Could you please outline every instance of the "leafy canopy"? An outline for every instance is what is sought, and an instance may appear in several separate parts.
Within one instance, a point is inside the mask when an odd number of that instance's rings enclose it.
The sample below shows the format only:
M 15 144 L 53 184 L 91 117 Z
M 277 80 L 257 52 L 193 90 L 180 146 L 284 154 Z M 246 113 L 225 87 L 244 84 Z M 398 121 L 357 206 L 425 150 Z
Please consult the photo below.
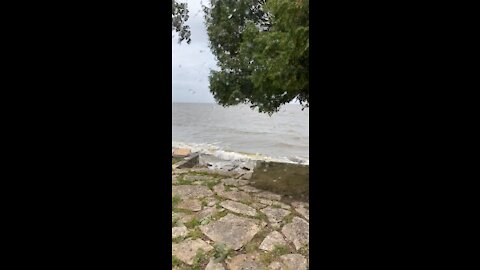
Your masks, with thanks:
M 175 1 L 177 0 L 172 0 L 172 31 L 176 31 L 179 35 L 179 39 L 178 42 L 180 43 L 185 40 L 189 45 L 191 41 L 190 35 L 191 37 L 191 34 L 189 26 L 184 23 L 189 19 L 187 3 L 182 3 Z
M 216 101 L 223 106 L 229 106 L 243 103 L 248 104 L 262 112 L 271 114 L 278 111 L 280 106 L 297 98 L 304 108 L 309 106 L 309 0 L 210 0 L 211 7 L 204 7 L 206 24 L 210 42 L 210 47 L 220 67 L 220 71 L 212 71 L 209 77 L 210 89 Z

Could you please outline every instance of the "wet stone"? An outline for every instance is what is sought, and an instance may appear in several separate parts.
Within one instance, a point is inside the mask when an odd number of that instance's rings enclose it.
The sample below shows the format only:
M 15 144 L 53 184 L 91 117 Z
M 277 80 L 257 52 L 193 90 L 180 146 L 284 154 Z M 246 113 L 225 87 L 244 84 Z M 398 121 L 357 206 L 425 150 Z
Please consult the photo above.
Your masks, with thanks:
M 265 237 L 265 238 L 262 242 L 259 247 L 259 249 L 263 250 L 270 251 L 274 250 L 275 246 L 283 246 L 287 245 L 287 244 L 282 234 L 277 231 L 273 231 Z
M 257 223 L 257 221 L 249 218 L 240 217 L 229 213 L 225 216 L 216 221 L 211 222 L 208 225 L 200 226 L 200 230 L 207 236 L 212 240 L 217 243 L 225 244 L 226 246 L 235 250 L 239 249 L 251 240 L 257 234 L 261 227 Z
M 304 246 L 308 245 L 309 243 L 309 223 L 302 219 L 297 217 L 294 217 L 291 223 L 284 225 L 282 229 L 282 232 L 288 241 L 292 242 L 295 246 L 296 250 L 298 250 Z
M 224 201 L 220 203 L 220 205 L 228 210 L 229 210 L 236 213 L 251 216 L 255 216 L 257 212 L 256 211 L 255 209 L 249 206 L 242 203 L 237 202 L 229 200 L 228 201 Z
M 198 250 L 201 249 L 206 252 L 207 252 L 213 249 L 213 247 L 208 244 L 204 241 L 200 239 L 194 239 L 196 240 L 189 239 L 177 244 L 172 244 L 172 255 L 176 256 L 178 259 L 185 263 L 189 265 L 193 265 L 193 260 Z

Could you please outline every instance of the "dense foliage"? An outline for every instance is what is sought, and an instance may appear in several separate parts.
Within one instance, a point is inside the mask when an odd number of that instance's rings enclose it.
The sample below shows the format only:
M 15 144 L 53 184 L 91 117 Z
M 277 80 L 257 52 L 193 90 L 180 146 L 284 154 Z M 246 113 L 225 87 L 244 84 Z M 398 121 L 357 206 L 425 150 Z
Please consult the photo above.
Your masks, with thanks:
M 188 11 L 188 7 L 186 3 L 182 3 L 175 1 L 177 0 L 172 0 L 172 31 L 176 31 L 179 35 L 179 43 L 185 40 L 188 43 L 192 42 L 191 41 L 190 35 L 191 35 L 189 26 L 184 23 L 189 19 Z
M 260 112 L 265 112 L 271 114 L 277 111 L 281 105 L 296 99 L 305 107 L 309 107 L 309 0 L 210 0 L 210 7 L 204 7 L 206 22 L 210 43 L 210 47 L 217 60 L 220 71 L 212 71 L 209 77 L 210 83 L 210 90 L 219 104 L 227 106 L 243 103 L 250 104 L 252 108 L 258 108 Z

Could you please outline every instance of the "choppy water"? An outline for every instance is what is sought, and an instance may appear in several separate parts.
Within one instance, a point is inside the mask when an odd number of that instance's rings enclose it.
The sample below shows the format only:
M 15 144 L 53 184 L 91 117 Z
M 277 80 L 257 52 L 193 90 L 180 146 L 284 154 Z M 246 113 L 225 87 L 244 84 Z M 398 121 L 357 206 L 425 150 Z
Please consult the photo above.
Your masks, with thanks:
M 245 105 L 236 106 L 225 108 L 215 104 L 189 103 L 172 103 L 172 147 L 187 147 L 193 150 L 216 155 L 218 157 L 229 160 L 247 158 L 308 164 L 309 156 L 309 112 L 308 108 L 302 111 L 300 105 L 294 104 L 285 105 L 280 111 L 270 117 L 266 114 L 261 114 Z

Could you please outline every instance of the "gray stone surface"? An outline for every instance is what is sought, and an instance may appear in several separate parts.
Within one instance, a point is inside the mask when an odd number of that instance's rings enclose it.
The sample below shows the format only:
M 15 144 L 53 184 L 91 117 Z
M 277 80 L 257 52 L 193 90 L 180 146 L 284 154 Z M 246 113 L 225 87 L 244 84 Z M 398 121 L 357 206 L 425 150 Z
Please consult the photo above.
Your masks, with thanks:
M 288 241 L 292 242 L 297 250 L 309 244 L 309 223 L 302 219 L 297 217 L 294 217 L 291 223 L 284 225 L 281 231 Z
M 211 258 L 205 269 L 206 270 L 225 270 L 224 266 L 220 263 L 216 262 L 212 259 Z
M 224 191 L 226 192 L 216 193 L 220 196 L 231 200 L 245 202 L 252 201 L 253 199 L 248 193 L 241 191 Z
M 303 255 L 299 254 L 288 254 L 280 256 L 280 258 L 285 266 L 286 266 L 285 269 L 294 270 L 306 270 L 308 265 L 307 260 Z
M 251 216 L 256 216 L 257 213 L 255 209 L 249 206 L 242 203 L 237 202 L 229 200 L 228 200 L 220 203 L 220 205 L 226 209 L 231 211 L 235 213 Z
M 260 210 L 262 212 L 266 215 L 270 223 L 278 223 L 282 221 L 285 217 L 291 213 L 289 210 L 287 210 L 280 208 L 275 208 L 271 206 L 269 206 L 265 208 Z
M 256 193 L 261 191 L 261 190 L 256 188 L 249 185 L 244 185 L 246 186 L 240 186 L 239 189 L 246 192 L 252 193 Z
M 227 263 L 229 269 L 232 270 L 264 270 L 268 269 L 264 266 L 262 264 L 257 253 L 253 253 L 249 254 L 241 254 L 234 257 L 228 262 Z
M 184 225 L 177 227 L 172 227 L 172 238 L 183 237 L 184 237 L 188 234 L 188 230 Z
M 211 222 L 208 225 L 200 226 L 200 230 L 207 236 L 216 243 L 221 243 L 226 245 L 226 246 L 235 250 L 239 249 L 251 240 L 260 229 L 260 227 L 257 220 L 237 216 L 230 213 L 216 221 Z
M 177 196 L 183 199 L 191 199 L 189 198 L 200 199 L 209 196 L 213 195 L 213 192 L 205 186 L 191 185 L 178 185 L 176 186 L 172 186 L 172 196 Z
M 303 216 L 308 222 L 309 218 L 309 209 L 308 209 L 301 207 L 297 207 L 299 208 L 295 208 L 296 212 L 297 212 Z
M 223 185 L 232 186 L 243 186 L 248 184 L 250 182 L 247 180 L 237 179 L 227 178 L 229 179 L 224 179 L 221 181 L 225 184 Z
M 267 251 L 271 251 L 274 250 L 275 246 L 286 246 L 287 244 L 282 234 L 276 231 L 272 231 L 271 233 L 267 235 L 260 245 L 259 249 Z
M 197 199 L 188 199 L 180 202 L 177 206 L 178 209 L 184 209 L 196 212 L 202 210 L 202 206 L 200 201 Z
M 267 191 L 263 191 L 256 194 L 254 195 L 261 198 L 263 198 L 271 200 L 275 200 L 277 201 L 281 200 L 281 195 L 277 194 Z
M 198 250 L 201 249 L 207 252 L 213 249 L 213 247 L 208 244 L 204 241 L 200 239 L 190 240 L 192 239 L 188 239 L 178 244 L 174 243 L 172 245 L 172 255 L 176 256 L 178 259 L 185 263 L 189 265 L 193 265 L 193 260 Z

